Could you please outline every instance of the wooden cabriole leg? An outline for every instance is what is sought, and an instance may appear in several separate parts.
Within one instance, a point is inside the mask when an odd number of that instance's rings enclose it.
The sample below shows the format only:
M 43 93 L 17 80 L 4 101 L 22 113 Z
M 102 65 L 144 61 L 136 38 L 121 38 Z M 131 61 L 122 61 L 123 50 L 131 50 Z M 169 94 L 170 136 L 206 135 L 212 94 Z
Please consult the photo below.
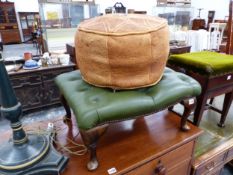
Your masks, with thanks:
M 104 125 L 99 126 L 86 131 L 87 130 L 81 130 L 80 128 L 80 133 L 83 141 L 84 143 L 87 147 L 90 152 L 90 160 L 87 164 L 87 167 L 89 171 L 93 171 L 93 170 L 97 169 L 99 163 L 98 162 L 96 152 L 97 143 L 99 139 L 104 133 L 107 129 L 108 128 L 108 124 L 104 124 Z
M 190 99 L 186 99 L 182 101 L 182 102 L 184 106 L 184 112 L 181 119 L 181 126 L 180 124 L 181 130 L 186 131 L 188 131 L 190 128 L 187 123 L 187 120 L 190 114 L 194 111 L 196 104 L 196 98 L 192 98 Z
M 65 109 L 66 113 L 66 116 L 64 117 L 64 121 L 66 121 L 66 119 L 71 119 L 71 111 L 69 105 L 68 105 L 66 100 L 64 96 L 61 94 L 60 96 L 60 100 Z
M 233 99 L 233 91 L 230 92 L 225 94 L 225 96 L 223 106 L 221 118 L 219 123 L 218 124 L 219 127 L 223 127 L 225 126 L 224 122 L 225 124 L 225 120 L 227 115 Z
M 169 109 L 167 110 L 172 111 L 174 107 L 174 106 L 171 106 L 167 108 Z

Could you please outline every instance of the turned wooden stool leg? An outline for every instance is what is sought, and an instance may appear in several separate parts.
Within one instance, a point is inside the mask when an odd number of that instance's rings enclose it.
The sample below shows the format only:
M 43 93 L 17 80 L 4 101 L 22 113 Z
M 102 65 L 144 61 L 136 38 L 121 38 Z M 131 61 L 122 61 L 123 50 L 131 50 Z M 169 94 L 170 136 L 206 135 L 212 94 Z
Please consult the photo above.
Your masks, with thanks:
M 207 97 L 207 92 L 205 91 L 206 92 L 202 92 L 200 96 L 197 99 L 197 104 L 194 114 L 194 119 L 193 123 L 197 126 L 201 125 L 200 124 L 201 119 L 205 108 L 206 102 L 207 104 L 208 95 Z
M 168 108 L 169 111 L 173 111 L 174 106 L 171 106 L 169 107 Z
M 60 95 L 60 100 L 65 109 L 66 113 L 66 117 L 65 115 L 64 120 L 69 119 L 71 119 L 71 111 L 69 105 L 68 105 L 66 100 L 64 96 L 62 95 Z
M 108 124 L 105 124 L 91 129 L 86 131 L 84 130 L 80 130 L 80 133 L 82 137 L 82 139 L 84 143 L 87 147 L 90 152 L 90 160 L 87 164 L 87 167 L 89 171 L 93 171 L 93 170 L 97 169 L 99 163 L 98 162 L 96 152 L 97 143 L 99 139 L 104 133 L 107 129 L 108 128 Z
M 196 104 L 196 98 L 191 98 L 193 99 L 186 99 L 182 101 L 184 102 L 182 102 L 184 106 L 184 112 L 181 119 L 181 130 L 186 131 L 190 130 L 190 128 L 187 123 L 187 120 L 188 118 L 195 108 Z
M 214 100 L 214 98 L 213 96 L 210 100 L 209 104 L 212 105 Z
M 228 113 L 230 107 L 233 99 L 233 91 L 231 92 L 230 92 L 226 94 L 225 95 L 223 106 L 221 118 L 219 123 L 218 124 L 219 127 L 223 127 L 225 126 L 224 122 L 225 124 L 226 117 Z

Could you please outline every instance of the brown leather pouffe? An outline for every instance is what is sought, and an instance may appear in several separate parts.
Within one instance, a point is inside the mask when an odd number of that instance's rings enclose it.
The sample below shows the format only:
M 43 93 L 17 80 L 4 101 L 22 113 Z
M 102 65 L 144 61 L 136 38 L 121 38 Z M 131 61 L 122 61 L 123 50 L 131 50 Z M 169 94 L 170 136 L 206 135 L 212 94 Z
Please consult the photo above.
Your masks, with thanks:
M 121 15 L 117 14 L 113 15 L 107 15 L 93 18 L 85 21 L 80 24 L 76 33 L 75 40 L 76 56 L 79 67 L 84 80 L 91 84 L 102 87 L 109 87 L 115 89 L 130 89 L 149 86 L 156 84 L 161 79 L 168 56 L 169 50 L 169 41 L 168 26 L 166 20 L 156 17 L 144 15 Z

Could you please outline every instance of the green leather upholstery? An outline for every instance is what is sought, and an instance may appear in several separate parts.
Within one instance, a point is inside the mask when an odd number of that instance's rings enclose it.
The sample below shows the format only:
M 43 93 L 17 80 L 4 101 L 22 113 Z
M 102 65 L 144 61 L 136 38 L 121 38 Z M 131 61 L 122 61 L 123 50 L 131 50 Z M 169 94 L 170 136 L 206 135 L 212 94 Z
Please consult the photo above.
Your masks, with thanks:
M 176 72 L 168 68 L 166 68 L 162 79 L 158 84 L 150 87 L 133 90 L 123 90 L 115 92 L 111 89 L 95 87 L 83 81 L 80 73 L 78 70 L 71 72 L 62 74 L 56 77 L 55 81 L 64 97 L 76 116 L 79 129 L 87 130 L 99 125 L 109 122 L 112 122 L 118 120 L 123 120 L 135 118 L 135 117 L 153 113 L 157 111 L 162 110 L 174 104 L 179 102 L 183 99 L 196 96 L 201 93 L 201 88 L 198 82 L 184 74 Z
M 180 67 L 182 67 L 188 70 L 201 74 L 201 75 L 212 76 L 220 75 L 233 72 L 233 56 L 231 55 L 222 54 L 214 52 L 204 51 L 201 52 L 186 53 L 184 54 L 171 55 L 168 61 L 169 66 L 170 65 L 174 65 Z

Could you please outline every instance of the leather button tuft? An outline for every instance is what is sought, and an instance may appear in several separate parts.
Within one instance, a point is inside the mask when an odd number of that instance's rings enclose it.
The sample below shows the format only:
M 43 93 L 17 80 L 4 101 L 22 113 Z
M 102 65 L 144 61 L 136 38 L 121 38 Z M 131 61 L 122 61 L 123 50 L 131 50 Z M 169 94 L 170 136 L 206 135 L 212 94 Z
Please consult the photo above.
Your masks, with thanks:
M 100 101 L 100 98 L 98 97 L 93 97 L 92 99 L 91 97 L 91 102 L 94 103 L 96 103 Z

